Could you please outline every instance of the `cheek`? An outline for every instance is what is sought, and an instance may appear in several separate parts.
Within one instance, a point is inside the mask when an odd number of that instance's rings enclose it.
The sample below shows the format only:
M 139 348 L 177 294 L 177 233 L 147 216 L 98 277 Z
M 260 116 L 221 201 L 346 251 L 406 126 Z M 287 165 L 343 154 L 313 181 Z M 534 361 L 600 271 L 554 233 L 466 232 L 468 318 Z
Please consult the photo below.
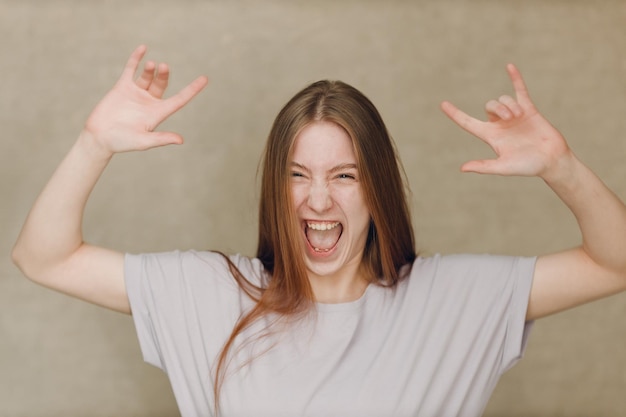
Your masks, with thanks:
M 362 193 L 360 190 L 358 194 L 359 209 L 358 211 L 362 225 L 365 230 L 365 234 L 369 230 L 369 226 L 371 219 L 371 214 L 369 210 L 366 202 Z
M 360 228 L 363 232 L 367 234 L 371 220 L 370 212 L 366 209 L 364 208 L 359 211 L 358 215 L 359 219 L 359 224 Z
M 344 197 L 344 202 L 347 202 L 346 208 L 350 216 L 353 220 L 355 224 L 360 226 L 367 225 L 369 226 L 370 214 L 366 203 L 360 190 L 355 190 L 355 191 Z
M 302 203 L 306 198 L 306 194 L 303 186 L 298 184 L 291 184 L 290 191 L 290 196 L 292 204 L 293 204 L 293 208 L 297 209 Z

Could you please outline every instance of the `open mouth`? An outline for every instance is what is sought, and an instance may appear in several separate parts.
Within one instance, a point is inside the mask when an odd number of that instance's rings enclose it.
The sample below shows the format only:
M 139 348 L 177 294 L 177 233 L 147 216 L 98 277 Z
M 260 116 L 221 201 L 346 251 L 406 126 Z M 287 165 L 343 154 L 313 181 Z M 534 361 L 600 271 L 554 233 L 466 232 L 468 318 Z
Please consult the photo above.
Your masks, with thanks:
M 343 229 L 343 227 L 340 222 L 322 222 L 306 221 L 305 234 L 310 247 L 317 253 L 326 253 L 334 249 L 341 236 Z

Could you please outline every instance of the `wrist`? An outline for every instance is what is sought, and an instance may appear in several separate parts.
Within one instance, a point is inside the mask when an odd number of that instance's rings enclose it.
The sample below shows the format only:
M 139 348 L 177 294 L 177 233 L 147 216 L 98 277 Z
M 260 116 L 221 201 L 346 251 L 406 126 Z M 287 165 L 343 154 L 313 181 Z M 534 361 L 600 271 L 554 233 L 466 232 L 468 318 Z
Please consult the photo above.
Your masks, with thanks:
M 86 130 L 82 130 L 76 143 L 76 146 L 86 155 L 91 159 L 92 159 L 106 163 L 113 157 L 114 152 L 113 152 L 102 145 L 96 138 L 93 134 Z
M 552 188 L 557 189 L 575 191 L 577 182 L 579 177 L 580 168 L 582 167 L 582 163 L 580 161 L 572 151 L 569 149 L 564 153 L 548 168 L 539 176 Z

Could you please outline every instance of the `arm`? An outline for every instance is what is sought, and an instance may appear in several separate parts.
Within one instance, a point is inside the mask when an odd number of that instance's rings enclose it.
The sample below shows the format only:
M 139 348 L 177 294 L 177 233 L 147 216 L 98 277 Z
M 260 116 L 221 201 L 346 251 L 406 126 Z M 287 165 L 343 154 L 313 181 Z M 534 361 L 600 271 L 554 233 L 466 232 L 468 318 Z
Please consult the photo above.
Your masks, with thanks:
M 39 284 L 102 306 L 130 314 L 130 308 L 125 288 L 122 253 L 90 245 L 83 241 L 82 230 L 82 217 L 88 197 L 113 155 L 118 152 L 147 149 L 158 146 L 182 143 L 182 137 L 174 133 L 153 131 L 162 121 L 182 107 L 204 88 L 207 82 L 206 77 L 200 77 L 169 99 L 162 99 L 169 77 L 169 68 L 164 64 L 156 65 L 148 60 L 141 74 L 135 81 L 134 75 L 147 49 L 141 45 L 131 55 L 120 78 L 114 87 L 96 107 L 89 117 L 77 141 L 57 169 L 37 199 L 28 216 L 12 252 L 13 260 L 26 276 Z
M 530 298 L 527 319 L 534 319 L 542 317 L 626 290 L 626 206 L 598 177 L 575 156 L 560 133 L 537 111 L 529 96 L 524 82 L 519 72 L 512 64 L 507 67 L 516 94 L 515 98 L 504 96 L 488 102 L 486 106 L 488 121 L 484 122 L 469 116 L 448 102 L 441 103 L 443 112 L 460 126 L 488 144 L 497 155 L 496 159 L 466 162 L 462 167 L 462 171 L 486 174 L 505 175 L 537 176 L 542 179 L 568 207 L 576 218 L 582 234 L 582 244 L 577 248 L 538 257 Z

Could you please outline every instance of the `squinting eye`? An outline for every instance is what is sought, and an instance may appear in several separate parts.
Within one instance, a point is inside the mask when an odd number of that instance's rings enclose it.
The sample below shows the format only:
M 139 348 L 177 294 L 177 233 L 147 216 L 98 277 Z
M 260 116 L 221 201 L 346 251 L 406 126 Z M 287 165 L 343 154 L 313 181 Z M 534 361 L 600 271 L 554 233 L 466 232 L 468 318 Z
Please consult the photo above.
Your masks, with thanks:
M 303 177 L 303 174 L 299 173 L 301 172 L 297 172 L 293 171 L 295 172 L 291 172 L 291 176 L 294 177 Z
M 354 175 L 343 173 L 345 174 L 339 174 L 338 177 L 340 179 L 355 179 L 355 177 Z

